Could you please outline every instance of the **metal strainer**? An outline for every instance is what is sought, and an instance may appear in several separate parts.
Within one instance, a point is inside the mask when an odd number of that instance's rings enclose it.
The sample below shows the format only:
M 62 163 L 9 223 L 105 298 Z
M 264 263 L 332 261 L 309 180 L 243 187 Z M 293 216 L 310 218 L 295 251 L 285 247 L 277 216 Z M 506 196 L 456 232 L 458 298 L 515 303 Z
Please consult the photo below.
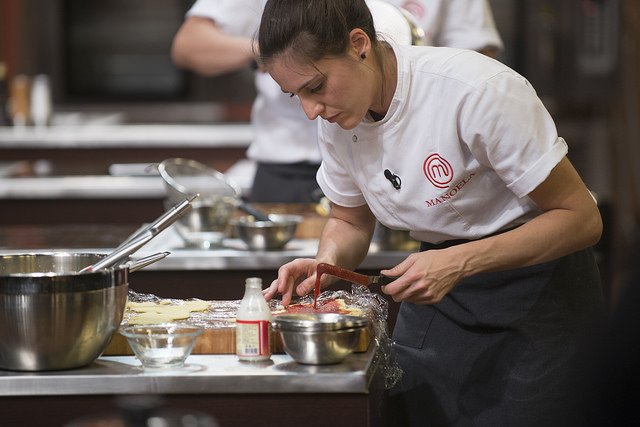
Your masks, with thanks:
M 228 223 L 240 201 L 241 190 L 239 186 L 220 172 L 194 160 L 179 158 L 170 158 L 161 162 L 158 167 L 159 172 L 164 181 L 167 196 L 165 204 L 170 206 L 185 198 L 199 194 L 198 198 L 192 202 L 193 209 L 176 222 L 176 229 L 188 246 L 192 246 L 207 249 L 221 245 L 227 233 Z

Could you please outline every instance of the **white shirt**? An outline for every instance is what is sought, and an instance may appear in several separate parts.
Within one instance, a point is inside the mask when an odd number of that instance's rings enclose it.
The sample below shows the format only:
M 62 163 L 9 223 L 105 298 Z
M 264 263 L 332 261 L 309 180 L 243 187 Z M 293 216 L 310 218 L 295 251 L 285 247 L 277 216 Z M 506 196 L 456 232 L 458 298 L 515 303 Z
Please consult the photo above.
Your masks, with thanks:
M 303 162 L 319 163 L 321 158 L 317 145 L 317 120 L 311 121 L 304 114 L 297 98 L 291 98 L 282 92 L 276 82 L 266 73 L 257 72 L 255 79 L 257 95 L 252 108 L 251 121 L 254 126 L 254 138 L 247 152 L 247 157 L 260 162 L 286 163 Z M 441 37 L 442 41 L 456 40 L 456 47 L 476 48 L 478 46 L 492 45 L 498 32 L 493 28 L 494 35 L 484 40 L 483 35 L 485 31 L 475 32 L 471 26 L 480 23 L 484 25 L 493 24 L 493 20 L 487 21 L 485 15 L 488 9 L 485 0 L 422 0 L 412 2 L 422 5 L 423 10 L 446 11 L 459 11 L 454 13 L 424 14 L 428 18 L 419 22 L 434 43 L 439 42 L 441 32 L 464 26 L 465 31 L 473 32 L 472 41 L 467 45 L 462 37 Z M 258 30 L 262 11 L 266 0 L 197 0 L 186 16 L 200 16 L 210 18 L 225 31 L 236 36 L 254 37 Z M 470 9 L 454 8 L 455 3 Z M 483 15 L 473 19 L 469 17 L 477 14 Z M 464 23 L 456 24 L 462 17 Z M 439 19 L 448 21 L 438 23 Z
M 462 48 L 476 50 L 491 47 L 501 51 L 504 46 L 496 27 L 488 0 L 389 0 L 389 2 L 401 7 L 412 14 L 417 24 L 425 31 L 426 45 Z
M 508 227 L 523 223 L 541 213 L 527 195 L 536 188 L 567 153 L 566 142 L 558 137 L 554 122 L 531 86 L 523 77 L 499 62 L 472 51 L 447 48 L 394 46 L 398 65 L 397 87 L 387 115 L 379 123 L 366 119 L 353 130 L 344 130 L 323 120 L 318 131 L 323 161 L 317 176 L 321 190 L 333 202 L 348 208 L 368 204 L 377 219 L 388 228 L 410 230 L 413 238 L 433 243 L 453 239 L 476 239 Z M 401 180 L 401 190 L 396 190 L 384 175 L 387 168 Z

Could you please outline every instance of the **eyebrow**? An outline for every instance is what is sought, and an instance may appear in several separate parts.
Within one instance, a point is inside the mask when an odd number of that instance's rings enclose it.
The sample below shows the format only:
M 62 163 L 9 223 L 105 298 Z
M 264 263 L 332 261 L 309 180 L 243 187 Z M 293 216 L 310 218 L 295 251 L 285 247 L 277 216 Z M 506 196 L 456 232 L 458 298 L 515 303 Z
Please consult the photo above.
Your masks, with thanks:
M 301 90 L 308 86 L 315 80 L 318 78 L 318 75 L 315 75 L 303 84 L 297 89 L 296 93 L 300 92 Z M 293 92 L 285 91 L 285 90 L 281 88 L 281 92 L 289 94 Z

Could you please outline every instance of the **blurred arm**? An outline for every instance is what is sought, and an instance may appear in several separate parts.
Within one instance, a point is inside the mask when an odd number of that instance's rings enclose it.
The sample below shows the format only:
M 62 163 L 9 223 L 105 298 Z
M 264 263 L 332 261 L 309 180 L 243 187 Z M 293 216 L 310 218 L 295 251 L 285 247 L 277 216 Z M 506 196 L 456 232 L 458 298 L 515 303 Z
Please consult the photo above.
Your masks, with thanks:
M 249 66 L 254 57 L 251 38 L 234 36 L 227 34 L 209 18 L 193 16 L 186 19 L 174 38 L 171 53 L 174 63 L 178 66 L 195 72 L 199 74 L 210 76 L 222 74 Z

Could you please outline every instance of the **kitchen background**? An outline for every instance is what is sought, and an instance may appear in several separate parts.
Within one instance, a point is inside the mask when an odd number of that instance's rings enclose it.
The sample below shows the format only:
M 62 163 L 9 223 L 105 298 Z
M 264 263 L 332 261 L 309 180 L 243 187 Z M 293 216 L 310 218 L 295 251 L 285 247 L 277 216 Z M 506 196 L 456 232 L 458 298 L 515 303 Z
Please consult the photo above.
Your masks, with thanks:
M 202 157 L 224 172 L 243 156 L 245 138 L 232 136 L 246 124 L 254 93 L 250 69 L 210 79 L 174 68 L 168 55 L 172 39 L 192 1 L 188 0 L 50 0 L 1 0 L 0 13 L 0 100 L 4 106 L 12 94 L 12 111 L 4 109 L 0 123 L 0 159 L 4 192 L 0 192 L 0 221 L 5 224 L 39 223 L 39 200 L 17 194 L 18 177 L 39 176 L 108 175 L 112 164 L 158 161 L 169 156 Z M 556 120 L 560 133 L 570 144 L 570 157 L 600 203 L 606 229 L 598 250 L 607 295 L 613 302 L 626 281 L 640 223 L 640 122 L 639 53 L 640 4 L 634 0 L 490 0 L 496 21 L 506 47 L 499 59 L 529 78 Z M 52 114 L 44 116 L 48 126 L 19 126 L 21 118 L 15 116 L 22 108 L 27 112 L 25 92 L 20 89 L 21 75 L 28 77 L 35 88 L 35 76 L 46 75 L 51 92 Z M 103 149 L 87 150 L 81 137 L 71 132 L 85 133 L 88 125 L 112 126 L 85 144 L 96 144 L 96 140 L 116 144 Z M 231 124 L 231 133 L 221 147 L 208 149 L 202 140 L 219 138 L 214 134 L 202 134 L 213 124 Z M 124 126 L 147 131 L 145 140 L 127 147 L 112 141 Z M 131 196 L 126 209 L 131 221 L 142 206 Z M 167 125 L 182 125 L 173 141 L 167 143 Z M 87 216 L 106 211 L 104 205 L 92 208 L 86 204 L 82 208 Z M 151 126 L 164 130 L 156 146 Z M 50 213 L 62 205 L 46 197 Z M 65 133 L 57 133 L 56 128 L 65 128 Z M 157 216 L 145 213 L 143 219 Z M 45 221 L 54 221 L 52 214 Z

